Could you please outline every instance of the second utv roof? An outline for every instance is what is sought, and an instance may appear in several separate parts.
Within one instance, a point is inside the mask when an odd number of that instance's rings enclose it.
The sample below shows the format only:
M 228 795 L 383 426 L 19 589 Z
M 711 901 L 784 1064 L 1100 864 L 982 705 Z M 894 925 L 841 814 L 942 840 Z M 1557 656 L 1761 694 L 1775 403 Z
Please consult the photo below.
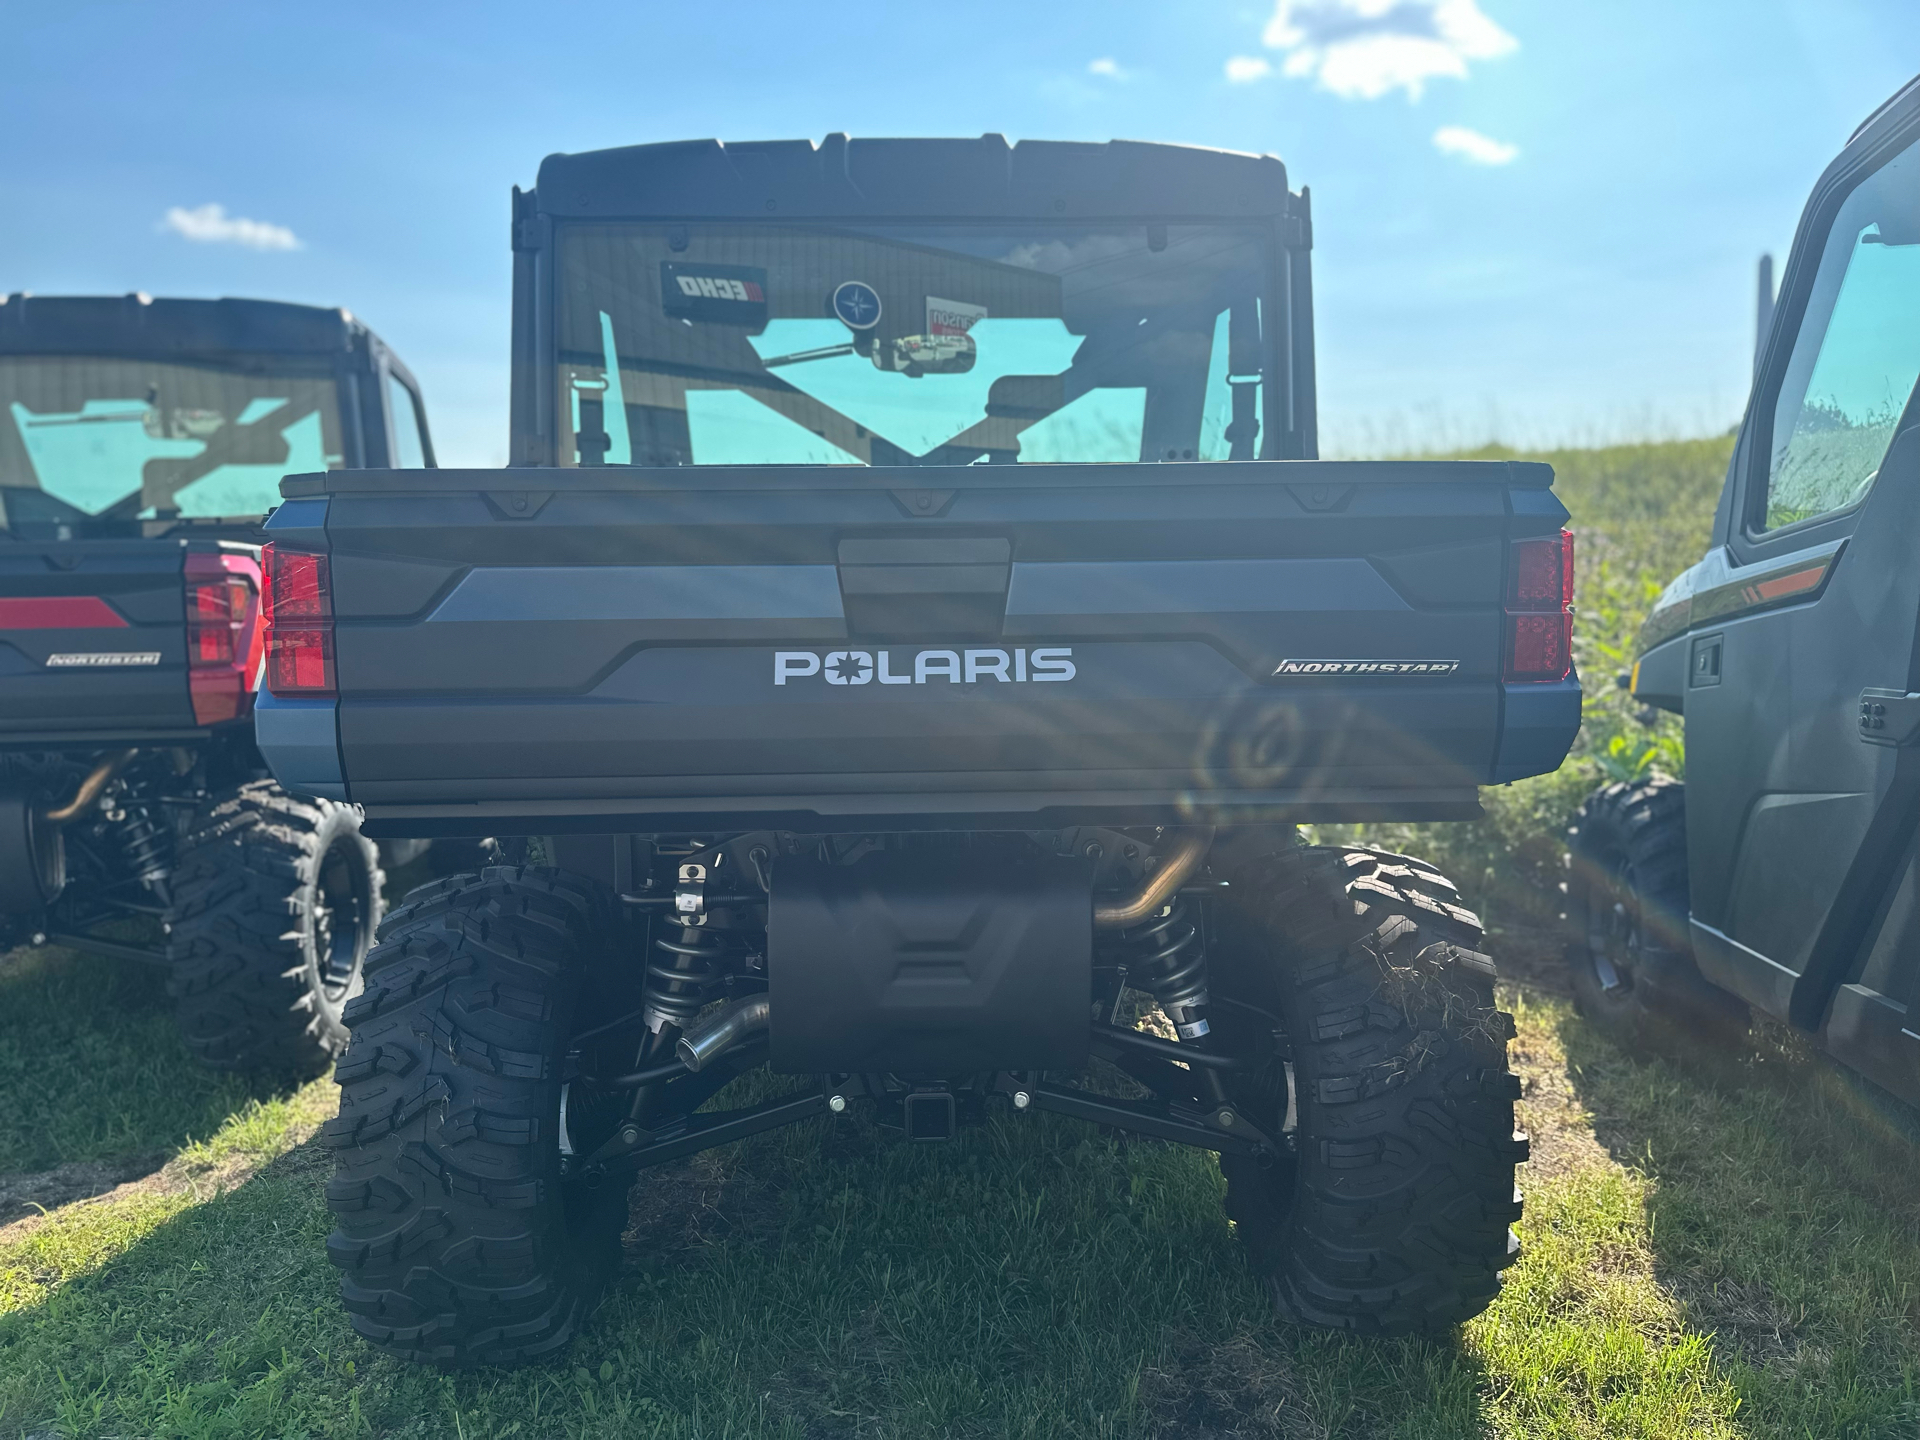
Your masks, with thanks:
M 1278 158 L 1197 147 L 1125 141 L 1098 143 L 1027 141 L 1012 144 L 996 133 L 973 139 L 852 139 L 836 132 L 817 145 L 807 140 L 754 142 L 684 141 L 548 156 L 538 170 L 537 212 L 571 218 L 907 218 L 1268 217 L 1289 214 L 1286 167 Z
M 40 296 L 17 293 L 0 298 L 0 354 L 119 354 L 297 353 L 330 354 L 350 349 L 367 328 L 342 309 L 251 299 L 156 299 L 137 293 L 120 296 Z

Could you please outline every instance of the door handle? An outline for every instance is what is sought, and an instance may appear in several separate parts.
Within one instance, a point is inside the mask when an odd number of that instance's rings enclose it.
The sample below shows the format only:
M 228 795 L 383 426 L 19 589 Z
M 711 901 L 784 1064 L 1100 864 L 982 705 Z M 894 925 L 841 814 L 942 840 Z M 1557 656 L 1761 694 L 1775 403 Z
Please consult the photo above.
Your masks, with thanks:
M 1861 691 L 1858 716 L 1859 738 L 1865 743 L 1888 747 L 1906 746 L 1920 739 L 1920 693 L 1868 688 Z

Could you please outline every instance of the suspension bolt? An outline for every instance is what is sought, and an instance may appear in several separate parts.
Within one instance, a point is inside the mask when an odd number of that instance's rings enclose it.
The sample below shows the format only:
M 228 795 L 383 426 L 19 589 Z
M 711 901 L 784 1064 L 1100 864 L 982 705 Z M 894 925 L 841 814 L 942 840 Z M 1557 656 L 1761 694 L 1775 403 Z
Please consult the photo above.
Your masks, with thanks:
M 837 1114 L 842 1113 L 847 1109 L 848 1102 L 846 1096 L 841 1094 L 833 1094 L 828 1099 L 827 1104 L 830 1111 Z
M 43 932 L 35 932 L 31 937 L 31 944 L 36 947 L 43 946 L 47 943 L 47 935 Z
M 1024 1090 L 1016 1090 L 1011 1098 L 1015 1110 L 1027 1110 L 1033 1101 L 1030 1093 Z
M 1224 1129 L 1231 1129 L 1235 1122 L 1234 1112 L 1227 1108 L 1221 1108 L 1216 1117 L 1217 1124 Z
M 641 1134 L 640 1127 L 631 1121 L 622 1125 L 619 1133 L 622 1143 L 629 1146 L 637 1144 Z

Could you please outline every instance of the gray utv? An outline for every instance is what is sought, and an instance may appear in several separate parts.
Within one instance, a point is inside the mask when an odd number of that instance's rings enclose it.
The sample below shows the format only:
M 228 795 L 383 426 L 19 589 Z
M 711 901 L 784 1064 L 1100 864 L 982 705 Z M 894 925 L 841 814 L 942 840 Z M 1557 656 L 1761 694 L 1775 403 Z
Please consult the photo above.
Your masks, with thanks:
M 1704 559 L 1670 584 L 1646 624 L 1629 684 L 1642 703 L 1685 716 L 1687 777 L 1608 786 L 1589 799 L 1574 821 L 1569 891 L 1574 982 L 1585 1012 L 1625 1042 L 1677 1046 L 1746 1029 L 1750 1006 L 1805 1031 L 1837 1059 L 1908 1101 L 1920 1102 L 1920 876 L 1915 855 L 1920 813 L 1920 425 L 1920 80 L 1870 117 L 1819 181 L 1800 223 Z
M 262 751 L 288 789 L 364 806 L 371 835 L 496 835 L 514 861 L 417 892 L 387 920 L 347 1019 L 329 1246 L 356 1329 L 389 1352 L 446 1365 L 527 1362 L 564 1346 L 613 1266 L 636 1172 L 767 1128 L 864 1107 L 912 1142 L 945 1142 L 964 1123 L 1050 1111 L 1220 1153 L 1229 1210 L 1284 1314 L 1369 1334 L 1446 1328 L 1485 1307 L 1516 1252 L 1514 1078 L 1480 923 L 1433 868 L 1397 854 L 1301 846 L 1296 822 L 1476 816 L 1478 787 L 1556 769 L 1580 719 L 1570 660 L 1569 544 L 1548 466 L 1501 462 L 1327 463 L 1316 460 L 1308 205 L 1276 159 L 1155 145 L 829 138 L 823 143 L 658 145 L 549 159 L 514 209 L 513 465 L 504 470 L 293 476 L 268 529 L 273 622 L 257 725 Z M 733 1078 L 759 1066 L 802 1079 L 761 1105 L 703 1109 Z M 1077 1083 L 1095 1057 L 1137 1082 L 1132 1099 Z

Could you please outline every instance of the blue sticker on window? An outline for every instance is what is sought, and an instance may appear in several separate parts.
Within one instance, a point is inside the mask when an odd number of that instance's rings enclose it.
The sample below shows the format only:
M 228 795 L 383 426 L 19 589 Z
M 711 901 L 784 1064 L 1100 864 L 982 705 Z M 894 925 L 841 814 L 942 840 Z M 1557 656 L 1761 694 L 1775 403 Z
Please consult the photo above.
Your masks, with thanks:
M 834 292 L 832 302 L 833 313 L 852 330 L 863 331 L 873 328 L 881 318 L 882 307 L 880 298 L 875 290 L 864 282 L 848 281 L 839 285 Z

